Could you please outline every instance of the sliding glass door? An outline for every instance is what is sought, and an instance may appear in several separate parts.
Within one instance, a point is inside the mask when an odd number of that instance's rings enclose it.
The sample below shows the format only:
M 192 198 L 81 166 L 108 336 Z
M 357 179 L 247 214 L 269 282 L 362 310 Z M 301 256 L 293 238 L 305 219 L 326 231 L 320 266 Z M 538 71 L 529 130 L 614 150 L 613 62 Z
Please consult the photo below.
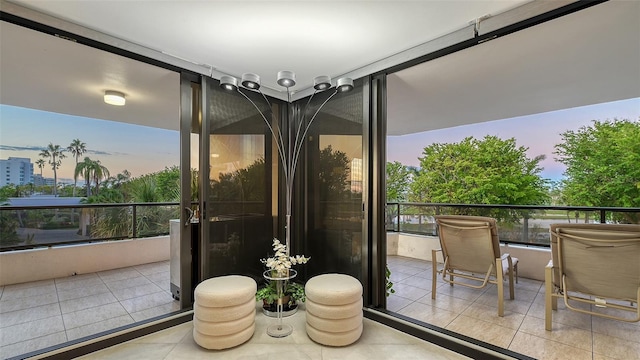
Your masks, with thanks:
M 364 178 L 367 170 L 364 153 L 365 133 L 368 110 L 368 88 L 363 81 L 356 81 L 355 88 L 350 92 L 337 94 L 331 99 L 317 116 L 307 135 L 304 158 L 305 162 L 299 175 L 305 181 L 302 190 L 306 196 L 298 204 L 304 211 L 304 217 L 297 218 L 303 226 L 294 239 L 306 255 L 311 256 L 312 260 L 305 266 L 308 277 L 322 273 L 335 272 L 349 274 L 359 279 L 364 283 L 367 262 L 363 255 L 367 246 L 365 226 L 364 205 L 366 192 Z M 311 109 L 315 102 L 322 103 L 329 94 L 321 94 L 311 102 Z M 305 105 L 309 99 L 302 99 L 297 106 Z
M 205 155 L 200 160 L 202 180 L 201 208 L 202 212 L 201 228 L 202 238 L 200 245 L 201 279 L 228 274 L 245 274 L 261 280 L 262 266 L 259 260 L 270 253 L 272 240 L 275 235 L 274 222 L 277 216 L 277 207 L 273 207 L 274 188 L 277 184 L 277 171 L 271 165 L 278 162 L 271 147 L 271 138 L 268 128 L 258 110 L 239 93 L 226 91 L 220 88 L 216 79 L 204 78 L 203 97 L 203 133 L 207 135 L 202 138 L 200 153 Z M 269 120 L 274 119 L 269 112 L 273 109 L 277 114 L 278 104 L 267 103 L 253 92 L 247 94 Z

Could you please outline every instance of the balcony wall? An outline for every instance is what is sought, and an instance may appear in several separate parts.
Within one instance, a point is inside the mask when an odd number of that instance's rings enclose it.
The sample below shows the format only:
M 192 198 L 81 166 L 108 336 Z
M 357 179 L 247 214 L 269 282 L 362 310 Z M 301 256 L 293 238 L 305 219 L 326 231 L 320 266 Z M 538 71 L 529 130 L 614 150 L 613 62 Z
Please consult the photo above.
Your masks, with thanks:
M 169 260 L 170 256 L 169 235 L 155 237 L 73 245 L 8 252 L 0 253 L 0 286 L 64 277 L 78 274 L 89 273 Z
M 387 232 L 387 254 L 431 261 L 431 250 L 440 248 L 438 237 L 433 236 L 417 235 L 405 233 Z M 544 268 L 551 259 L 551 252 L 549 248 L 529 247 L 517 245 L 513 245 L 501 244 L 502 253 L 509 253 L 511 256 L 519 259 L 518 270 L 519 276 L 526 278 L 544 281 Z M 442 262 L 441 254 L 439 252 L 438 262 Z

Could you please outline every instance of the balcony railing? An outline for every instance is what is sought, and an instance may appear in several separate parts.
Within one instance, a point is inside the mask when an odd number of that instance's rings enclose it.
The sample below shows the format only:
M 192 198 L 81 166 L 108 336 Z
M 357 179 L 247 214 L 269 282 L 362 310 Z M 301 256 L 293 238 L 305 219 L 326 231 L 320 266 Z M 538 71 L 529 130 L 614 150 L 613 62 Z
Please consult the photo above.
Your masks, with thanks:
M 596 223 L 640 223 L 640 208 L 598 207 L 557 206 L 517 205 L 445 204 L 441 203 L 423 203 L 394 202 L 386 204 L 386 231 L 391 231 L 436 236 L 436 228 L 433 216 L 439 214 L 450 214 L 488 216 L 496 218 L 498 223 L 500 242 L 540 246 L 549 246 L 549 224 L 567 222 Z
M 105 204 L 87 204 L 56 206 L 0 206 L 0 251 L 19 250 L 47 246 L 74 244 L 78 243 L 149 237 L 169 234 L 169 220 L 179 218 L 180 214 L 179 203 L 167 202 L 163 203 L 127 203 Z

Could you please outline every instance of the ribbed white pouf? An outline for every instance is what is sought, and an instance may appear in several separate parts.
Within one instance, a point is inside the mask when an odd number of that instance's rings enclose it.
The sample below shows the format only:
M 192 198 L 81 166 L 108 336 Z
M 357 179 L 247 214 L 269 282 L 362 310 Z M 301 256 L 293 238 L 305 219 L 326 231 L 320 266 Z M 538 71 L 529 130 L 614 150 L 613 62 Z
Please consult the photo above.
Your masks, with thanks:
M 309 337 L 314 341 L 321 344 L 331 346 L 345 346 L 351 344 L 360 338 L 363 328 L 363 312 L 362 285 L 358 280 L 351 276 L 343 274 L 323 274 L 312 278 L 305 284 L 306 304 L 306 330 Z
M 238 275 L 229 275 L 208 279 L 198 284 L 195 290 L 194 319 L 193 337 L 197 344 L 207 349 L 221 350 L 239 345 L 249 340 L 255 331 L 255 295 L 257 291 L 257 283 L 252 278 Z

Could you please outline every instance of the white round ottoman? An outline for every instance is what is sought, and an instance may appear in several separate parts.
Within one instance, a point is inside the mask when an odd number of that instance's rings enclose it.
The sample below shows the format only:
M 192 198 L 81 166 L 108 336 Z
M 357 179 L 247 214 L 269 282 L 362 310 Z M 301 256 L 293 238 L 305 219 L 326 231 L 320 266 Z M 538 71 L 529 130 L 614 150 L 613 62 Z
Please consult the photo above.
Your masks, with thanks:
M 314 341 L 323 345 L 334 346 L 345 346 L 351 344 L 360 338 L 363 328 L 363 314 L 362 309 L 363 303 L 362 294 L 363 290 L 360 282 L 352 276 L 341 274 L 323 274 L 311 278 L 305 285 L 306 300 L 305 304 L 306 312 L 306 330 L 309 337 Z
M 253 335 L 255 328 L 255 295 L 257 291 L 257 283 L 252 278 L 238 275 L 229 275 L 208 279 L 198 284 L 195 290 L 194 316 L 193 323 L 193 338 L 198 345 L 207 349 L 221 350 L 239 345 L 249 340 Z

